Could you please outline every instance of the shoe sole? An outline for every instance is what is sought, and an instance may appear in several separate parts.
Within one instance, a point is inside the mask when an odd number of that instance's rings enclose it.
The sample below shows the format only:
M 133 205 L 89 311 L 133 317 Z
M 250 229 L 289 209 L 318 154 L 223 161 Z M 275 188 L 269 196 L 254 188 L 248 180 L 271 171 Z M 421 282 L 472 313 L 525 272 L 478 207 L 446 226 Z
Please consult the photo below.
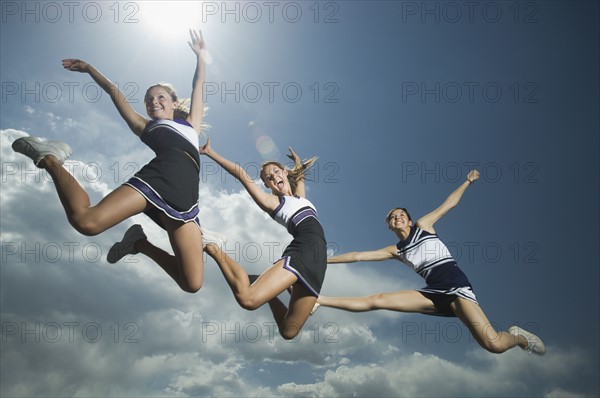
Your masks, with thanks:
M 38 137 L 21 137 L 13 142 L 11 146 L 15 152 L 20 153 L 32 159 L 36 167 L 44 157 L 50 155 L 54 156 L 63 164 L 65 160 L 69 158 L 72 153 L 71 147 L 67 143 L 56 141 L 45 141 Z M 41 150 L 35 146 L 44 145 L 49 148 L 46 150 Z

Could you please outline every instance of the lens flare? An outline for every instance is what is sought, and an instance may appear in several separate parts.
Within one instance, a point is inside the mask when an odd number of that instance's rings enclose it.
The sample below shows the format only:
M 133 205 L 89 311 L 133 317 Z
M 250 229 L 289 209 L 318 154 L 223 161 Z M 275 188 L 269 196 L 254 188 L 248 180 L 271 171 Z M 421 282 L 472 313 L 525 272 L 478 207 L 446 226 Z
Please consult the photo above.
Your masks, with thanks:
M 256 148 L 260 154 L 263 160 L 269 160 L 278 159 L 279 155 L 279 151 L 275 143 L 272 138 L 266 135 L 262 135 L 257 138 L 256 143 Z

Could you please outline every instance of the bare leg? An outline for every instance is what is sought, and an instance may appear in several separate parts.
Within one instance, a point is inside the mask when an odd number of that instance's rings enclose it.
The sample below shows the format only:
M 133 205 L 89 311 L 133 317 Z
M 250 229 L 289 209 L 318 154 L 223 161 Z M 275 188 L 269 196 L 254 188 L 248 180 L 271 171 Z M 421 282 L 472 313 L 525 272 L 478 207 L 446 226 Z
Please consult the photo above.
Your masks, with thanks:
M 144 240 L 136 241 L 136 248 L 142 253 L 154 260 L 168 275 L 172 277 L 182 290 L 192 293 L 196 292 L 202 287 L 204 274 L 203 269 L 203 248 L 201 231 L 196 224 L 192 222 L 184 223 L 174 220 L 163 214 L 160 214 L 161 220 L 167 231 L 174 254 L 172 255 Z
M 143 211 L 147 205 L 145 198 L 130 186 L 120 186 L 104 198 L 96 206 L 91 206 L 89 196 L 73 175 L 64 168 L 56 157 L 50 155 L 43 158 L 38 166 L 45 168 L 54 181 L 56 189 L 69 221 L 76 230 L 85 235 L 96 235 L 130 217 Z
M 155 262 L 180 286 L 180 274 L 177 261 L 175 257 L 164 250 L 154 245 L 146 239 L 136 241 L 135 248 L 141 253 L 147 256 Z
M 297 280 L 296 276 L 283 268 L 283 260 L 276 263 L 263 273 L 251 284 L 248 275 L 244 269 L 216 245 L 211 243 L 206 245 L 206 252 L 216 261 L 240 306 L 248 310 L 253 310 L 258 308 L 272 299 L 284 291 Z
M 418 291 L 412 290 L 407 290 L 398 292 L 384 293 L 380 293 L 368 296 L 360 297 L 337 297 L 319 296 L 318 301 L 318 305 L 354 312 L 362 312 L 382 309 L 403 312 L 414 312 L 428 314 L 435 313 L 435 308 L 433 302 Z
M 71 174 L 62 166 L 57 158 L 51 155 L 43 158 L 38 166 L 46 168 L 55 183 L 56 189 L 69 221 L 78 231 L 86 235 L 95 235 L 144 210 L 148 204 L 145 198 L 133 188 L 124 185 L 119 187 L 106 196 L 96 206 L 90 206 L 89 195 Z M 196 292 L 201 288 L 203 281 L 202 236 L 200 229 L 193 223 L 184 223 L 173 220 L 161 213 L 161 219 L 167 231 L 174 253 L 174 257 L 145 241 L 139 242 L 139 249 L 144 252 L 161 266 L 178 284 L 186 292 Z
M 232 259 L 217 246 L 213 244 L 208 244 L 205 249 L 209 255 L 214 258 L 226 279 L 238 303 L 245 309 L 253 310 L 268 302 L 283 339 L 292 339 L 297 335 L 308 318 L 311 310 L 316 302 L 316 297 L 311 294 L 303 285 L 296 283 L 293 288 L 288 309 L 277 296 L 296 282 L 297 278 L 293 273 L 283 268 L 284 260 L 280 260 L 263 273 L 250 284 L 250 279 L 244 269 Z
M 280 299 L 276 297 L 269 301 L 269 305 L 279 329 L 281 336 L 285 339 L 292 339 L 298 335 L 311 313 L 313 307 L 318 298 L 313 295 L 300 283 L 295 283 L 289 303 L 289 309 L 282 303 Z
M 458 298 L 451 304 L 451 308 L 457 316 L 467 327 L 477 342 L 486 350 L 493 353 L 502 353 L 509 349 L 518 345 L 522 348 L 526 348 L 528 343 L 526 338 L 522 336 L 515 336 L 506 332 L 497 332 L 493 327 L 479 305 L 469 300 L 461 298 Z

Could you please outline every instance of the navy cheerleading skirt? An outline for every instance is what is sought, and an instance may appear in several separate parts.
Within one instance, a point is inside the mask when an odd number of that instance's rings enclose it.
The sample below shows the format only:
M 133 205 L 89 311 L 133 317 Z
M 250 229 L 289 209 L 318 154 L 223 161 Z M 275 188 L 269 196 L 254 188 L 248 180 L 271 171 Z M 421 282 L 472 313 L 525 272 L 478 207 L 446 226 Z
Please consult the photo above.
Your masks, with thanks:
M 297 276 L 299 282 L 311 292 L 314 296 L 318 297 L 323 284 L 327 267 L 327 255 L 326 242 L 323 229 L 317 218 L 309 217 L 298 224 L 294 233 L 294 238 L 284 251 L 282 257 L 284 261 L 283 267 Z

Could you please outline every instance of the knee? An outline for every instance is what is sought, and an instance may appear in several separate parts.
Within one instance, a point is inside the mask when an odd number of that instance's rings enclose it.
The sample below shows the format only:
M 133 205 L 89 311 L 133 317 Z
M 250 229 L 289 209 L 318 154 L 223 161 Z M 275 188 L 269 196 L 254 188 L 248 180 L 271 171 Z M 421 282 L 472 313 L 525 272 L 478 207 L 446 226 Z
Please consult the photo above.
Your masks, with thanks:
M 367 305 L 369 309 L 380 309 L 383 307 L 384 295 L 381 293 L 377 293 L 379 294 L 374 294 L 367 297 Z
M 188 293 L 195 293 L 199 291 L 202 287 L 203 285 L 203 281 L 201 278 L 197 278 L 199 279 L 188 281 L 190 280 L 186 281 L 185 286 L 182 286 L 182 290 L 183 290 Z
M 212 243 L 207 243 L 204 249 L 208 255 L 209 254 L 211 257 L 215 257 L 219 250 L 219 248 L 216 244 Z
M 295 338 L 300 333 L 301 327 L 297 325 L 293 324 L 283 324 L 285 325 L 280 325 L 279 330 L 281 337 L 286 340 L 291 340 Z
M 498 354 L 502 353 L 506 351 L 506 347 L 500 342 L 500 336 L 499 334 L 494 338 L 489 338 L 489 337 L 484 340 L 481 345 L 484 349 L 491 353 Z
M 99 234 L 104 231 L 100 224 L 94 220 L 89 218 L 90 217 L 85 218 L 81 217 L 77 218 L 78 217 L 69 217 L 69 221 L 72 226 L 80 233 L 86 236 L 95 236 Z
M 250 296 L 236 296 L 237 301 L 240 306 L 244 309 L 249 311 L 253 311 L 260 307 L 260 304 Z

